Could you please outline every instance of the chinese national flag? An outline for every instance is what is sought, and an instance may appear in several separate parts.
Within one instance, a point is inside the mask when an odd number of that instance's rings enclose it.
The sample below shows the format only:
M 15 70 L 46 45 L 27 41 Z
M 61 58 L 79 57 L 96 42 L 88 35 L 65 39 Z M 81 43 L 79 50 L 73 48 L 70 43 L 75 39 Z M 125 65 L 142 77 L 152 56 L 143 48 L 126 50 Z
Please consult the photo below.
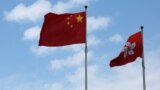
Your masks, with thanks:
M 45 19 L 42 27 L 40 35 L 39 46 L 61 46 L 73 44 L 84 43 L 86 42 L 86 13 L 84 12 L 79 12 L 77 13 L 69 13 L 61 14 L 49 13 L 45 15 Z
M 111 67 L 118 66 L 122 65 L 135 61 L 137 57 L 142 57 L 142 52 L 143 54 L 142 50 L 143 52 L 142 48 L 143 49 L 142 37 L 142 33 L 140 32 L 138 32 L 134 34 L 129 37 L 125 45 L 124 44 L 124 49 L 120 52 L 119 56 L 115 58 L 112 60 L 111 59 L 110 66 Z

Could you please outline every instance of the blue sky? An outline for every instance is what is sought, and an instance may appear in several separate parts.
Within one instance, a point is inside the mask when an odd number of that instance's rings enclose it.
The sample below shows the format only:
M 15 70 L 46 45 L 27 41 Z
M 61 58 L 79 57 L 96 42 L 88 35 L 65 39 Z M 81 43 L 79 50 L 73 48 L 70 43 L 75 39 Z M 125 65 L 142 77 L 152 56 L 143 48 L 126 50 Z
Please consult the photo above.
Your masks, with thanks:
M 89 49 L 88 56 L 88 90 L 142 90 L 142 76 L 141 59 L 139 58 L 134 62 L 120 67 L 110 68 L 109 65 L 110 60 L 116 57 L 122 49 L 128 37 L 132 34 L 140 30 L 140 26 L 143 25 L 144 27 L 144 45 L 145 51 L 146 73 L 146 78 L 147 90 L 160 90 L 160 69 L 158 69 L 160 64 L 159 57 L 160 59 L 160 46 L 159 48 L 160 40 L 160 23 L 159 0 L 118 0 L 51 0 L 3 0 L 0 4 L 0 28 L 1 26 L 0 35 L 0 51 L 0 90 L 84 90 L 84 46 L 83 44 L 60 47 L 49 48 L 45 47 L 38 47 L 39 33 L 44 20 L 44 16 L 47 12 L 62 13 L 66 13 L 84 11 L 84 5 L 88 4 L 87 19 L 88 45 Z

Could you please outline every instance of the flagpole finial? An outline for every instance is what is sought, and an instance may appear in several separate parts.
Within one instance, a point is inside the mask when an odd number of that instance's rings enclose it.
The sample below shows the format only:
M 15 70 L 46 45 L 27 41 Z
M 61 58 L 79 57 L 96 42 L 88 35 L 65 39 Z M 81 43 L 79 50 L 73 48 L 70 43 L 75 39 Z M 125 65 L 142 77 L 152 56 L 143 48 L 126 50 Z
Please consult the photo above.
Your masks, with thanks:
M 145 27 L 141 26 L 140 28 L 143 29 Z
M 89 6 L 85 5 L 85 9 L 89 8 L 87 7 Z

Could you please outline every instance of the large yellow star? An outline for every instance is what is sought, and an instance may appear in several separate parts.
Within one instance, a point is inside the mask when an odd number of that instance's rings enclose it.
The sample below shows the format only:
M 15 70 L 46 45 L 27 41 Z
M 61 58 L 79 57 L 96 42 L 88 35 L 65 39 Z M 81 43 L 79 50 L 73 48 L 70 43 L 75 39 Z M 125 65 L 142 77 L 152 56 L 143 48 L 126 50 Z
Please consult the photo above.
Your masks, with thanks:
M 77 19 L 77 24 L 78 22 L 82 23 L 82 21 L 83 17 L 79 15 L 75 18 Z

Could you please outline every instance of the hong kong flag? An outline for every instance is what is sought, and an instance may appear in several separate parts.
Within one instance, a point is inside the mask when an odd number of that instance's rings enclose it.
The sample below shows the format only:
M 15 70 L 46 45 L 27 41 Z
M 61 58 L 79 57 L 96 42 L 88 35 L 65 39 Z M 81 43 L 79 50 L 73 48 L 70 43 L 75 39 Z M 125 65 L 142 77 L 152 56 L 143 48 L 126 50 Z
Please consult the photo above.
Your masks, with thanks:
M 77 13 L 69 13 L 61 14 L 49 13 L 45 15 L 45 19 L 42 27 L 40 35 L 39 46 L 61 46 L 73 44 L 84 43 L 86 42 L 86 13 L 84 12 L 79 12 Z
M 130 36 L 127 41 L 125 45 L 124 46 L 123 50 L 120 52 L 119 56 L 115 58 L 112 60 L 111 59 L 110 66 L 110 67 L 119 66 L 129 63 L 135 61 L 137 57 L 142 57 L 142 52 L 143 54 L 142 50 L 143 52 L 142 48 L 143 50 L 142 36 L 142 32 L 140 32 L 142 31 L 138 32 Z

